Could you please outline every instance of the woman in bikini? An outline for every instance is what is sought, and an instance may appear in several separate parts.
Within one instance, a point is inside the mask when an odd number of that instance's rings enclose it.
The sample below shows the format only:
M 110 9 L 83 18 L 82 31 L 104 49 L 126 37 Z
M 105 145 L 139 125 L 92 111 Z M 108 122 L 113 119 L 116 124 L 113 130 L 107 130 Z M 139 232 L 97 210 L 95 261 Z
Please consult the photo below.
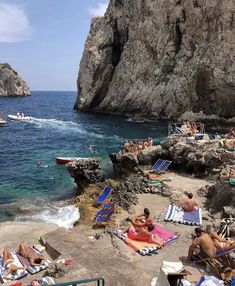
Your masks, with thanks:
M 6 269 L 6 271 L 3 276 L 4 279 L 7 279 L 9 274 L 14 274 L 18 271 L 16 270 L 24 270 L 25 268 L 26 267 L 16 265 L 14 259 L 12 255 L 8 249 L 4 249 L 3 253 L 3 257 L 2 262 L 3 260 L 3 265 Z
M 18 253 L 23 257 L 29 260 L 31 266 L 37 266 L 43 264 L 43 263 L 45 259 L 42 255 L 37 255 L 34 250 L 31 249 L 24 244 L 22 242 L 19 247 Z
M 217 250 L 235 250 L 235 242 L 232 240 L 228 239 L 224 239 L 219 236 L 216 232 L 214 232 L 210 226 L 207 226 L 206 230 L 208 234 L 209 234 L 212 239 L 215 246 Z

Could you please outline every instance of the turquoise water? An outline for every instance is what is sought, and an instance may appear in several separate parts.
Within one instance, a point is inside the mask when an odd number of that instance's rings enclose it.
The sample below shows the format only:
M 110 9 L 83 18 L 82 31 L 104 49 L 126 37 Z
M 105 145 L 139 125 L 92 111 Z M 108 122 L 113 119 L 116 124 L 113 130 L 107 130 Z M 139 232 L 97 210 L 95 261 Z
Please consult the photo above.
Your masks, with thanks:
M 96 145 L 97 152 L 102 159 L 102 165 L 107 174 L 111 172 L 112 167 L 108 157 L 109 153 L 118 151 L 125 138 L 145 138 L 151 136 L 156 144 L 167 135 L 167 122 L 161 121 L 157 122 L 141 123 L 129 122 L 123 117 L 86 113 L 78 113 L 72 109 L 76 98 L 76 92 L 44 92 L 34 91 L 31 97 L 17 98 L 0 98 L 0 111 L 4 112 L 4 117 L 8 122 L 6 127 L 0 127 L 0 221 L 10 220 L 24 216 L 28 212 L 34 210 L 37 214 L 53 205 L 75 195 L 73 179 L 69 175 L 64 166 L 57 165 L 54 160 L 58 156 L 94 156 L 87 148 L 88 144 Z M 16 114 L 18 111 L 36 118 L 31 122 L 22 122 L 12 121 L 7 118 L 7 114 Z M 46 168 L 36 166 L 36 161 L 42 161 Z

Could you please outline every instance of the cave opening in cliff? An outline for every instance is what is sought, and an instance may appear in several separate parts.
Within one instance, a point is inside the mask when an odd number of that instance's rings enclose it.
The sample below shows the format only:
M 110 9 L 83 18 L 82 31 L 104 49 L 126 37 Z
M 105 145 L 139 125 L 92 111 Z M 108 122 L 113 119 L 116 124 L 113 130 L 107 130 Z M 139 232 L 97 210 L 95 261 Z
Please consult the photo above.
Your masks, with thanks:
M 177 54 L 180 50 L 181 45 L 182 41 L 183 34 L 182 33 L 180 29 L 180 20 L 178 19 L 176 20 L 175 31 L 175 53 Z

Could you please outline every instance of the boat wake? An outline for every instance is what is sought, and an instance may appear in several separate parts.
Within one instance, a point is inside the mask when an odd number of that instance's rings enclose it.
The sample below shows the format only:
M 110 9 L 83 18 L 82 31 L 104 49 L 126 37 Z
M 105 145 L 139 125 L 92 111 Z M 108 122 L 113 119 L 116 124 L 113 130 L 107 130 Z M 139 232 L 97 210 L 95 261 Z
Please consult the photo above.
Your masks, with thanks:
M 59 227 L 72 228 L 76 222 L 80 219 L 80 213 L 78 208 L 72 205 L 65 205 L 65 203 L 54 202 L 54 203 L 44 200 L 38 200 L 32 204 L 26 204 L 22 202 L 22 206 L 18 205 L 17 213 L 14 220 L 19 221 L 27 221 L 42 222 L 55 224 L 59 226 Z
M 107 139 L 107 136 L 98 132 L 96 132 L 88 130 L 83 129 L 78 123 L 71 121 L 67 121 L 55 119 L 50 119 L 36 118 L 32 117 L 32 119 L 29 123 L 36 125 L 36 127 L 40 128 L 55 129 L 56 129 L 61 132 L 67 134 L 67 133 L 71 134 L 72 133 L 82 135 L 85 137 L 90 137 L 94 138 L 103 139 L 105 136 Z M 119 136 L 115 135 L 111 137 L 116 139 L 120 137 Z

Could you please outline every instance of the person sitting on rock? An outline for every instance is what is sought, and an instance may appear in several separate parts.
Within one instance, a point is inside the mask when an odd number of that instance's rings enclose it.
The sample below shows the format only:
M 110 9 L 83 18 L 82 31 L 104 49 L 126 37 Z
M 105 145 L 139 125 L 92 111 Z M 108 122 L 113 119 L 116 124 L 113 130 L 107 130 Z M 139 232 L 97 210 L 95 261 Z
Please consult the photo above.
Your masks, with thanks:
M 191 134 L 190 126 L 189 128 L 188 125 L 189 127 L 188 122 L 183 122 L 183 123 L 180 128 L 180 129 L 182 132 L 183 133 L 189 135 L 187 134 Z
M 185 212 L 193 212 L 196 208 L 198 205 L 196 201 L 193 197 L 193 194 L 192 193 L 188 193 L 187 196 L 189 198 L 185 199 L 184 198 L 181 202 L 180 200 L 179 206 L 181 206 Z
M 126 153 L 128 153 L 129 152 L 130 144 L 128 141 L 126 141 L 123 146 L 125 154 Z
M 235 149 L 235 139 L 226 139 L 226 141 L 225 139 L 223 143 L 224 149 L 225 149 L 229 151 L 234 151 Z
M 18 271 L 16 270 L 25 270 L 26 268 L 22 266 L 18 266 L 14 263 L 14 259 L 12 255 L 8 249 L 4 249 L 3 252 L 3 256 L 2 261 L 3 265 L 6 269 L 6 271 L 3 276 L 4 279 L 7 279 L 9 274 L 14 274 Z
M 153 243 L 158 245 L 161 247 L 165 246 L 164 245 L 164 240 L 157 236 L 151 233 L 151 232 L 154 228 L 154 225 L 152 224 L 149 225 L 147 229 L 135 226 L 131 224 L 128 228 L 121 232 L 123 233 L 128 232 L 128 238 L 139 241 L 145 241 L 143 242 Z
M 227 138 L 234 139 L 235 139 L 235 128 L 231 128 L 229 131 L 228 135 L 227 133 Z
M 195 122 L 192 122 L 190 125 L 190 129 L 192 134 L 196 134 L 198 131 L 197 127 Z
M 44 263 L 45 259 L 42 255 L 38 255 L 31 249 L 24 244 L 22 242 L 19 246 L 18 253 L 23 257 L 29 260 L 31 266 L 36 266 L 40 265 Z
M 211 226 L 207 226 L 206 228 L 206 232 L 209 234 L 212 239 L 217 250 L 230 250 L 235 249 L 235 242 L 232 240 L 228 239 L 224 239 L 220 236 L 214 231 L 213 231 Z
M 216 248 L 212 239 L 209 234 L 204 231 L 204 230 L 200 228 L 196 228 L 195 231 L 196 237 L 193 237 L 193 241 L 188 250 L 188 256 L 183 258 L 183 261 L 186 262 L 190 263 L 193 260 L 194 254 L 198 255 L 203 258 L 210 257 L 214 257 L 216 254 Z

